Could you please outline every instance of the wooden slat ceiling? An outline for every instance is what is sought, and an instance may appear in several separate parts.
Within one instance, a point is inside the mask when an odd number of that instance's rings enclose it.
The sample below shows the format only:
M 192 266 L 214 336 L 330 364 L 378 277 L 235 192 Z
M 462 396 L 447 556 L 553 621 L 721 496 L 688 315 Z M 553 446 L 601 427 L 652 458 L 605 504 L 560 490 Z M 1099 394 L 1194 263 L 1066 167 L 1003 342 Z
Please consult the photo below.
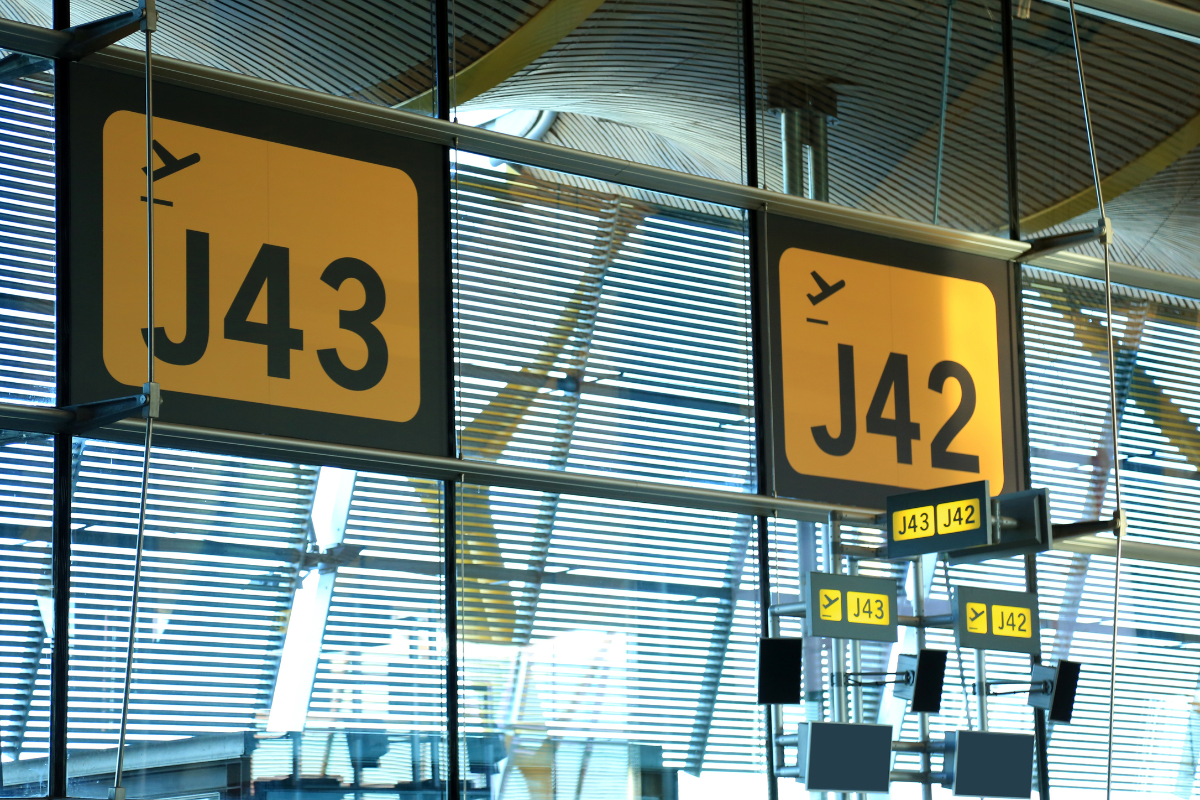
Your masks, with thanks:
M 579 0 L 457 0 L 452 4 L 455 66 L 463 71 L 528 25 L 544 31 L 534 42 L 553 45 L 511 76 L 497 75 L 492 90 L 459 101 L 466 107 L 551 109 L 565 113 L 551 138 L 570 147 L 611 153 L 610 128 L 570 122 L 582 115 L 644 130 L 682 152 L 668 160 L 693 162 L 699 172 L 724 178 L 743 174 L 739 8 L 735 0 L 606 0 L 578 26 Z M 781 188 L 778 122 L 766 98 L 784 85 L 837 94 L 836 124 L 830 128 L 831 201 L 926 222 L 932 217 L 946 6 L 941 0 L 759 0 L 759 26 L 764 178 L 768 188 Z M 330 3 L 161 0 L 161 53 L 221 68 L 395 106 L 428 92 L 430 81 L 430 7 L 428 1 L 339 0 Z M 1133 185 L 1110 186 L 1131 196 L 1112 208 L 1118 235 L 1129 229 L 1124 255 L 1144 266 L 1192 272 L 1191 238 L 1168 229 L 1148 236 L 1145 218 L 1167 204 L 1178 219 L 1190 218 L 1200 198 L 1180 190 L 1180 180 L 1145 181 L 1172 166 L 1200 140 L 1200 48 L 1193 44 L 1086 16 L 1080 16 L 1101 172 L 1106 177 L 1133 163 L 1143 166 Z M 1066 9 L 1038 0 L 1016 3 L 1026 16 L 1015 20 L 1020 134 L 1021 214 L 1030 221 L 1027 235 L 1091 215 L 1087 191 L 1091 186 Z M 998 232 L 1006 229 L 1000 24 L 995 0 L 955 0 L 941 223 L 972 230 Z M 115 12 L 128 5 L 117 0 L 75 0 L 72 15 L 82 21 Z M 0 0 L 0 15 L 34 17 L 46 0 Z M 1186 149 L 1161 147 L 1174 135 Z

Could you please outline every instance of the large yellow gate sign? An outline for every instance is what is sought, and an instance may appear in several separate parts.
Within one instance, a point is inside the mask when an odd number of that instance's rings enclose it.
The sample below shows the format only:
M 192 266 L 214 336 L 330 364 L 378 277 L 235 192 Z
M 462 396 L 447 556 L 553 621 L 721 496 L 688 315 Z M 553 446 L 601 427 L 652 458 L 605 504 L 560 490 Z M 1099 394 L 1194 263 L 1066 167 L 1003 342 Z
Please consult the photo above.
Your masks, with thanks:
M 844 233 L 843 254 L 803 245 L 816 237 L 787 236 L 788 226 L 771 223 L 772 276 L 775 460 L 778 493 L 811 499 L 879 507 L 886 495 L 988 479 L 993 493 L 1015 490 L 1020 482 L 1013 447 L 1018 436 L 1011 330 L 1013 301 L 1008 263 L 948 254 L 941 258 L 905 259 L 903 242 L 865 259 L 875 242 Z

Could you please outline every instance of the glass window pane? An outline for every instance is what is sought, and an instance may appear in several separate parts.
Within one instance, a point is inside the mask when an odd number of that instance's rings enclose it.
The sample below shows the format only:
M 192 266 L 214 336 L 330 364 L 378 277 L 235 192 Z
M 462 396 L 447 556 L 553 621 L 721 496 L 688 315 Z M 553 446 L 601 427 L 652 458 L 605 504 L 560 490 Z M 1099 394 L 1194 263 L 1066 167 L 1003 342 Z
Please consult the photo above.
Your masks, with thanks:
M 946 72 L 947 3 L 939 1 L 898 4 L 860 1 L 818 4 L 763 0 L 758 25 L 762 75 L 760 89 L 763 180 L 768 189 L 896 216 L 980 232 L 1007 232 L 1007 214 L 1000 28 L 994 5 L 978 0 L 954 1 L 950 56 Z M 943 74 L 948 75 L 943 136 Z
M 153 38 L 154 53 L 205 66 L 306 89 L 382 105 L 395 106 L 429 91 L 432 84 L 432 3 L 421 0 L 337 6 L 283 1 L 246 3 L 198 3 L 187 0 L 158 0 L 159 26 Z M 72 23 L 78 24 L 102 18 L 126 9 L 103 0 L 71 0 Z M 119 42 L 123 46 L 144 50 L 144 35 L 137 33 Z M 424 114 L 428 109 L 410 109 Z
M 457 120 L 584 151 L 740 183 L 744 180 L 740 4 L 731 0 L 663 4 L 652 8 L 630 3 L 602 3 L 597 0 L 531 0 L 490 5 L 470 0 L 454 0 L 451 4 L 455 74 L 451 95 Z
M 0 435 L 0 612 L 4 635 L 0 647 L 4 668 L 0 673 L 0 753 L 2 781 L 1 797 L 43 796 L 47 793 L 49 724 L 50 666 L 54 619 L 51 561 L 53 473 L 52 440 L 18 432 L 2 431 Z
M 283 788 L 357 789 L 445 778 L 444 643 L 440 483 L 345 470 L 155 449 L 152 464 L 124 778 L 131 798 L 212 792 L 250 794 Z M 142 455 L 140 446 L 78 440 L 79 468 L 73 495 L 73 617 L 70 689 L 70 794 L 82 797 L 105 797 L 112 780 L 119 724 Z
M 753 491 L 753 402 L 750 357 L 748 261 L 744 215 L 738 211 L 518 166 L 469 165 L 472 154 L 460 154 L 454 183 L 461 440 L 465 457 L 573 471 Z
M 470 786 L 504 797 L 555 798 L 565 785 L 579 798 L 624 797 L 624 787 L 640 781 L 642 798 L 700 797 L 736 784 L 748 796 L 766 796 L 763 717 L 755 701 L 755 676 L 759 627 L 754 519 L 750 517 L 470 485 L 460 488 L 460 632 L 463 661 L 462 731 L 470 754 Z
M 1078 18 L 1100 175 L 1108 214 L 1114 227 L 1113 260 L 1197 277 L 1196 258 L 1200 244 L 1195 232 L 1200 195 L 1196 176 L 1200 166 L 1200 47 L 1195 42 L 1121 24 L 1080 11 Z M 1035 3 L 1027 20 L 1016 20 L 1020 134 L 1022 234 L 1026 238 L 1094 227 L 1097 217 L 1094 183 L 1087 147 L 1067 9 L 1048 3 Z M 1100 243 L 1082 246 L 1078 251 L 1101 258 Z
M 48 61 L 31 64 L 32 74 L 0 80 L 0 402 L 53 405 L 55 401 L 55 221 L 54 84 Z
M 1200 605 L 1194 549 L 1200 533 L 1200 490 L 1196 478 L 1200 463 L 1200 434 L 1193 410 L 1200 372 L 1200 332 L 1195 301 L 1117 286 L 1114 303 L 1123 508 L 1131 520 L 1122 569 L 1113 791 L 1192 792 L 1195 774 L 1193 701 L 1200 695 L 1200 660 L 1194 650 L 1200 631 L 1193 610 Z M 1028 268 L 1023 283 L 1033 483 L 1050 487 L 1056 521 L 1109 518 L 1116 504 L 1111 452 L 1103 292 L 1101 283 Z M 1064 551 L 1039 557 L 1045 625 L 1054 629 L 1053 640 L 1043 639 L 1046 658 L 1068 658 L 1084 663 L 1075 717 L 1070 726 L 1055 726 L 1050 739 L 1051 774 L 1056 783 L 1097 790 L 1104 787 L 1104 775 L 1093 768 L 1103 756 L 1107 733 L 1114 559 L 1103 541 L 1076 539 L 1057 544 Z

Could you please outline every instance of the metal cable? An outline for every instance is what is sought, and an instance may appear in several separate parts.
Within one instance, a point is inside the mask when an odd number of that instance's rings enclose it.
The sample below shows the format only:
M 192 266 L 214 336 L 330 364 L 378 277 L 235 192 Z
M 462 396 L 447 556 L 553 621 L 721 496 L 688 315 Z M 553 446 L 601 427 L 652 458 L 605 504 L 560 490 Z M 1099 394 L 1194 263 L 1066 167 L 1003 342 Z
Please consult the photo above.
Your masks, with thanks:
M 133 663 L 136 637 L 140 580 L 143 560 L 147 500 L 154 416 L 147 415 L 132 586 L 130 617 L 125 661 L 121 711 L 113 791 L 109 796 L 119 800 L 124 800 L 123 779 L 124 755 L 128 724 Z M 155 376 L 154 257 L 154 204 L 152 50 L 152 22 L 145 31 L 146 156 L 147 252 L 147 382 L 153 385 Z M 146 14 L 153 14 L 151 5 Z
M 1111 416 L 1111 436 L 1112 470 L 1114 490 L 1114 520 L 1120 516 L 1122 505 L 1119 440 L 1119 413 L 1115 371 L 1115 343 L 1113 329 L 1110 241 L 1111 236 L 1105 210 L 1093 132 L 1078 30 L 1075 1 L 1069 0 L 1070 20 L 1090 162 L 1095 186 L 1097 205 L 1104 234 L 1101 238 L 1104 266 L 1106 338 Z M 1118 634 L 1123 537 L 1120 524 L 1114 526 L 1116 549 L 1114 569 L 1113 615 L 1110 653 L 1111 665 L 1110 671 L 1106 771 L 1106 800 L 1111 800 Z

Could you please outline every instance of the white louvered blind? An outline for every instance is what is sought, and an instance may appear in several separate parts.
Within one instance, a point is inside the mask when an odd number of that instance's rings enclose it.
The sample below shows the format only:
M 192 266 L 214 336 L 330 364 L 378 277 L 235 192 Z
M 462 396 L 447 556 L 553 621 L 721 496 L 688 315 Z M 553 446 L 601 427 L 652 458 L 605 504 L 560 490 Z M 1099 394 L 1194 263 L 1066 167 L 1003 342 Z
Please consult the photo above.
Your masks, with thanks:
M 456 176 L 456 259 L 459 321 L 462 444 L 465 456 L 589 473 L 754 491 L 746 240 L 741 219 L 709 215 L 555 179 L 459 166 Z M 750 518 L 467 485 L 461 495 L 463 629 L 467 691 L 464 717 L 468 736 L 515 732 L 513 782 L 505 782 L 505 796 L 522 797 L 533 790 L 527 782 L 537 769 L 586 770 L 584 757 L 564 760 L 566 742 L 590 742 L 597 748 L 624 741 L 660 749 L 671 769 L 753 771 L 762 769 L 762 724 L 753 696 L 758 627 L 755 574 L 747 567 L 754 522 Z
M 51 405 L 55 403 L 54 370 L 55 357 L 54 152 L 54 106 L 52 74 L 48 72 L 20 79 L 0 82 L 0 401 Z
M 0 754 L 5 762 L 46 756 L 48 746 L 49 662 L 50 641 L 45 614 L 51 614 L 51 586 L 52 452 L 46 439 L 17 439 L 0 446 L 0 625 L 3 631 L 0 644 Z M 26 772 L 21 783 L 5 790 L 7 796 L 44 794 L 47 771 L 44 762 Z
M 1200 396 L 1200 319 L 1195 302 L 1121 288 L 1114 303 L 1124 505 L 1131 522 L 1129 540 L 1200 548 L 1200 487 L 1195 478 L 1200 464 L 1200 418 L 1195 399 Z M 1025 330 L 1033 484 L 1049 486 L 1056 521 L 1111 515 L 1115 496 L 1107 445 L 1108 396 L 1103 294 L 1098 283 L 1029 269 L 1024 276 Z M 1200 688 L 1200 626 L 1193 612 L 1200 604 L 1197 567 L 1125 560 L 1123 570 L 1113 789 L 1190 796 L 1194 794 L 1198 715 L 1190 704 Z M 1058 552 L 1039 557 L 1043 626 L 1053 629 L 1043 642 L 1047 657 L 1079 660 L 1085 664 L 1074 723 L 1055 726 L 1050 740 L 1051 778 L 1057 786 L 1096 790 L 1102 788 L 1112 613 L 1113 559 Z
M 165 740 L 207 733 L 252 730 L 263 723 L 307 532 L 315 472 L 311 467 L 156 449 L 151 466 L 137 644 L 130 704 L 130 741 Z M 72 602 L 69 739 L 73 748 L 112 748 L 116 741 L 129 606 L 142 453 L 139 447 L 87 440 L 81 443 L 73 501 Z

